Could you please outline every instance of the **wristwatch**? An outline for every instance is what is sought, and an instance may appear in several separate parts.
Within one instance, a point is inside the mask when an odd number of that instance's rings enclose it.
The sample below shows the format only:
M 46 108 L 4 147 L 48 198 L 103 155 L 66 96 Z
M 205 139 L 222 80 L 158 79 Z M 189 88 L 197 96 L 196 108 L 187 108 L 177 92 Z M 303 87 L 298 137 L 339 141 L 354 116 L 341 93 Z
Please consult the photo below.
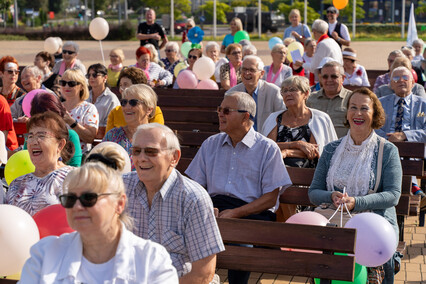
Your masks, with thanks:
M 75 128 L 77 126 L 78 122 L 76 119 L 73 124 L 70 125 L 70 128 Z

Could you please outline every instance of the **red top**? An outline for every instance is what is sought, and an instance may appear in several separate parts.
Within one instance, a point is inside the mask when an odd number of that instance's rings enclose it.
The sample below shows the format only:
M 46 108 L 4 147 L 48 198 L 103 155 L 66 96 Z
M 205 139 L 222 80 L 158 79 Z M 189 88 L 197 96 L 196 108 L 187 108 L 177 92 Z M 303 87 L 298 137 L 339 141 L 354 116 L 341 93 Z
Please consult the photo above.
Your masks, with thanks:
M 0 95 L 0 131 L 8 131 L 7 139 L 6 144 L 9 150 L 15 150 L 18 146 L 17 137 L 14 128 L 13 121 L 9 105 L 7 101 L 4 97 Z

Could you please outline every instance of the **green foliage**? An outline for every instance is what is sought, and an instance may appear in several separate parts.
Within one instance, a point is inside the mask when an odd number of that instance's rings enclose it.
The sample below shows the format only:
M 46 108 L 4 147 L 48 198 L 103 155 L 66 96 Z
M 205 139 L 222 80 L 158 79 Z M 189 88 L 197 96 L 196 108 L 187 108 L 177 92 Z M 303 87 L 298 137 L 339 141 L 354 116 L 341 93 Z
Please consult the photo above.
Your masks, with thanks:
M 7 10 L 13 3 L 13 1 L 11 0 L 1 0 L 0 3 L 0 11 Z
M 47 12 L 41 8 L 39 10 L 39 15 L 38 17 L 40 21 L 40 24 L 43 25 L 47 23 Z
M 225 23 L 227 22 L 226 17 L 226 12 L 228 12 L 232 11 L 232 8 L 228 5 L 224 3 L 221 3 L 217 1 L 216 4 L 216 9 L 217 21 L 220 22 Z M 203 9 L 207 20 L 207 22 L 211 22 L 213 19 L 213 1 L 207 1 L 205 4 L 200 6 L 200 9 Z
M 339 10 L 339 17 L 344 17 L 346 18 L 348 22 L 352 22 L 353 8 L 353 0 L 349 0 L 347 6 L 343 9 Z M 356 3 L 356 17 L 357 21 L 365 18 L 365 12 L 363 8 L 364 2 L 361 0 L 357 0 Z M 332 5 L 332 0 L 324 0 L 324 4 L 327 4 Z M 326 10 L 324 10 L 324 15 L 326 15 Z
M 418 6 L 415 10 L 415 14 L 419 16 L 420 17 L 425 17 L 426 15 L 426 1 L 422 0 L 419 0 L 418 2 Z
M 289 5 L 284 3 L 279 4 L 278 8 L 280 12 L 286 16 L 287 22 L 288 20 L 290 11 L 293 9 L 297 9 L 300 11 L 301 17 L 301 22 L 304 22 L 304 2 L 300 2 L 296 0 L 296 1 L 293 2 L 293 5 Z M 308 16 L 307 22 L 310 23 L 319 18 L 320 18 L 320 16 L 314 9 L 310 7 L 308 2 L 307 13 L 307 18 Z
M 48 7 L 48 0 L 18 0 L 18 6 L 21 10 L 22 11 L 24 9 L 31 9 L 31 8 L 37 11 L 41 8 L 47 9 Z
M 171 2 L 170 0 L 144 0 L 143 3 L 145 7 L 149 7 L 155 10 L 157 15 L 164 14 L 170 14 L 170 10 Z M 191 11 L 191 1 L 189 0 L 174 0 L 174 10 L 175 18 L 178 19 L 180 14 L 190 13 Z

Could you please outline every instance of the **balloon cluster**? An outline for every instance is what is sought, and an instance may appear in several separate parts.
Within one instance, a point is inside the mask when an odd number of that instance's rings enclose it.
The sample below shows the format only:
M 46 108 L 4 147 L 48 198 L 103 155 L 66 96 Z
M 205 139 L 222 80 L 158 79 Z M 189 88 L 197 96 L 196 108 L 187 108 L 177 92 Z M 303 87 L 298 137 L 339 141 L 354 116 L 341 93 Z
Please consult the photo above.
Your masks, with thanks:
M 212 59 L 204 55 L 195 62 L 193 67 L 193 71 L 189 70 L 184 70 L 179 73 L 176 79 L 178 85 L 180 89 L 201 89 L 218 90 L 218 86 L 216 82 L 210 79 L 213 75 L 215 71 L 215 64 Z

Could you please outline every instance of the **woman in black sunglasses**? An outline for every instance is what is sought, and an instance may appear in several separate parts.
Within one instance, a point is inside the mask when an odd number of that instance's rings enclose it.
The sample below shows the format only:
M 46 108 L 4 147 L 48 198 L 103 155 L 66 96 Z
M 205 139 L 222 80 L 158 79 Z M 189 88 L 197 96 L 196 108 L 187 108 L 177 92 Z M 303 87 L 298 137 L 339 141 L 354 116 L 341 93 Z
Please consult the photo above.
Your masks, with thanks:
M 20 97 L 26 93 L 23 89 L 19 88 L 16 84 L 18 80 L 19 74 L 20 72 L 17 60 L 11 56 L 5 56 L 0 59 L 0 72 L 2 83 L 2 87 L 0 87 L 0 95 L 6 98 L 10 107 L 16 99 Z
M 62 206 L 66 208 L 67 219 L 70 226 L 75 232 L 57 237 L 46 237 L 33 246 L 31 250 L 31 256 L 26 262 L 22 271 L 20 283 L 57 283 L 61 282 L 78 283 L 178 283 L 177 273 L 165 248 L 160 245 L 138 237 L 131 232 L 132 223 L 125 211 L 127 198 L 125 192 L 125 188 L 120 174 L 116 170 L 102 162 L 90 162 L 70 172 L 64 182 L 64 194 L 59 197 Z
M 63 59 L 58 61 L 53 68 L 52 73 L 62 76 L 66 70 L 75 68 L 80 70 L 84 74 L 86 74 L 86 68 L 82 62 L 78 59 L 77 58 L 79 50 L 79 48 L 78 44 L 72 41 L 68 41 L 63 45 L 62 50 L 62 55 Z
M 192 48 L 188 53 L 187 64 L 188 62 L 188 67 L 179 71 L 179 73 L 183 71 L 184 70 L 190 70 L 192 71 L 194 64 L 201 56 L 202 58 L 202 53 L 201 49 L 196 48 Z M 179 89 L 179 87 L 176 80 L 174 83 L 173 88 L 175 89 Z M 179 74 L 178 75 L 179 77 Z

